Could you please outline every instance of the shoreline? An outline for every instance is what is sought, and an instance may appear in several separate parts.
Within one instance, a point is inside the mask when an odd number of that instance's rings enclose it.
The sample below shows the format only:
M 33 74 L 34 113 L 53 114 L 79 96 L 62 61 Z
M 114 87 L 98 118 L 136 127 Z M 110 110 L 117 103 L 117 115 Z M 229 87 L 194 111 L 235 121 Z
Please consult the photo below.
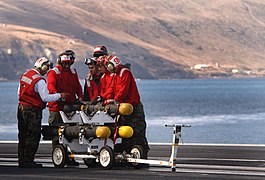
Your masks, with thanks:
M 161 79 L 160 78 L 158 79 L 149 78 L 151 79 L 145 79 L 135 78 L 136 81 L 147 80 L 199 80 L 216 79 L 265 79 L 265 75 L 263 76 L 238 76 L 222 77 L 217 76 L 211 77 L 205 77 L 189 78 L 177 78 Z M 9 82 L 17 82 L 17 83 L 20 81 L 16 80 L 0 80 L 0 83 Z M 80 81 L 84 81 L 84 79 L 79 79 Z

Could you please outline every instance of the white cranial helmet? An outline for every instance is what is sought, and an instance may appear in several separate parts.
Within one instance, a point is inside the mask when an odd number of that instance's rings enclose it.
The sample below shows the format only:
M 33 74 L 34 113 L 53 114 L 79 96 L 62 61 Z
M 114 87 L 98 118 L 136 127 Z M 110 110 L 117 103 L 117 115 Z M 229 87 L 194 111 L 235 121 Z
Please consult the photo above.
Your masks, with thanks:
M 112 63 L 115 68 L 121 65 L 121 61 L 120 60 L 117 56 L 113 55 L 111 55 L 107 57 L 107 61 L 110 63 Z
M 41 68 L 43 64 L 48 64 L 49 62 L 49 60 L 47 58 L 43 57 L 40 58 L 35 62 L 34 66 L 37 68 Z

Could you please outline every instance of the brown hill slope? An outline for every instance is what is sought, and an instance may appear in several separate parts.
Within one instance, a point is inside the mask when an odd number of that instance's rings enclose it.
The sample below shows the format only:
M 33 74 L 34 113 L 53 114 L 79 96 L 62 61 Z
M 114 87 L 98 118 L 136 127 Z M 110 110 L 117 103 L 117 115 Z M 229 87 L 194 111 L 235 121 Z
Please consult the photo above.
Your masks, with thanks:
M 76 64 L 80 73 L 80 78 L 85 76 L 86 68 L 82 63 L 83 59 L 91 54 L 92 46 L 99 44 L 105 44 L 110 51 L 117 53 L 123 62 L 128 62 L 132 63 L 134 74 L 136 78 L 190 78 L 205 75 L 222 73 L 229 74 L 227 68 L 235 68 L 254 71 L 263 69 L 265 63 L 264 59 L 265 39 L 265 14 L 264 9 L 265 3 L 257 0 L 227 0 L 219 1 L 197 0 L 114 0 L 110 1 L 106 0 L 95 1 L 91 0 L 84 1 L 80 0 L 71 1 L 67 0 L 59 0 L 53 1 L 45 0 L 39 1 L 29 0 L 25 1 L 9 0 L 1 0 L 0 5 L 0 31 L 1 35 L 0 50 L 0 78 L 14 80 L 27 68 L 32 67 L 34 60 L 39 56 L 45 55 L 54 60 L 58 53 L 66 49 L 76 50 L 78 62 Z M 196 64 L 216 64 L 220 65 L 203 71 L 191 70 L 190 67 Z

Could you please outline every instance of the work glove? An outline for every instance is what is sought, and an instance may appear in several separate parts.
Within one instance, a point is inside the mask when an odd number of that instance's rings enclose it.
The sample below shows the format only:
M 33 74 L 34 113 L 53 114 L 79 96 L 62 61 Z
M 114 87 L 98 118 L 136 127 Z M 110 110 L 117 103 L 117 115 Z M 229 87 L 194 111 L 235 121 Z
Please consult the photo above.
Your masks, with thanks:
M 91 103 L 91 105 L 94 105 L 98 103 L 99 102 L 103 102 L 103 99 L 100 95 L 96 97 Z
M 105 100 L 104 103 L 106 105 L 111 104 L 117 105 L 121 104 L 117 101 L 113 99 L 107 99 L 109 100 Z
M 83 98 L 81 97 L 79 97 L 78 100 L 78 102 L 83 102 Z
M 113 103 L 115 105 L 119 105 L 120 103 L 119 102 L 115 100 Z
M 65 99 L 68 95 L 71 95 L 68 93 L 60 93 L 61 97 L 61 99 Z

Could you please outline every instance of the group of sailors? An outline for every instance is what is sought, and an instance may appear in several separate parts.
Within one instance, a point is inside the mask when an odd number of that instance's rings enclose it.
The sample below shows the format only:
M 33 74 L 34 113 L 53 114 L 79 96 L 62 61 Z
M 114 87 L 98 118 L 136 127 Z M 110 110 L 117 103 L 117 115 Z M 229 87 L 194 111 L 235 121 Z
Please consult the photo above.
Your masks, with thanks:
M 49 115 L 48 122 L 50 126 L 57 126 L 63 123 L 59 111 L 62 111 L 65 104 L 77 101 L 88 101 L 94 104 L 101 102 L 105 104 L 114 103 L 130 103 L 133 107 L 133 114 L 119 117 L 119 125 L 124 125 L 131 126 L 135 132 L 130 139 L 123 139 L 122 144 L 117 151 L 124 151 L 129 152 L 132 145 L 140 145 L 144 148 L 146 159 L 149 148 L 146 136 L 146 125 L 144 109 L 140 99 L 140 95 L 129 65 L 123 65 L 119 57 L 113 54 L 109 54 L 107 48 L 102 45 L 96 45 L 93 50 L 92 57 L 86 58 L 84 62 L 88 67 L 88 77 L 85 79 L 84 92 L 81 86 L 76 69 L 72 66 L 76 58 L 75 53 L 71 50 L 66 50 L 58 56 L 56 67 L 52 68 L 49 60 L 44 57 L 39 58 L 34 65 L 35 67 L 26 72 L 21 76 L 18 91 L 19 97 L 18 114 L 17 112 L 18 122 L 18 161 L 19 167 L 42 167 L 42 165 L 35 162 L 34 159 L 38 148 L 41 135 L 41 127 L 42 111 L 46 106 L 46 102 L 48 102 Z M 71 165 L 78 165 L 78 163 L 72 159 L 69 163 Z M 58 144 L 58 139 L 53 139 L 53 146 Z M 43 77 L 47 73 L 47 80 Z

